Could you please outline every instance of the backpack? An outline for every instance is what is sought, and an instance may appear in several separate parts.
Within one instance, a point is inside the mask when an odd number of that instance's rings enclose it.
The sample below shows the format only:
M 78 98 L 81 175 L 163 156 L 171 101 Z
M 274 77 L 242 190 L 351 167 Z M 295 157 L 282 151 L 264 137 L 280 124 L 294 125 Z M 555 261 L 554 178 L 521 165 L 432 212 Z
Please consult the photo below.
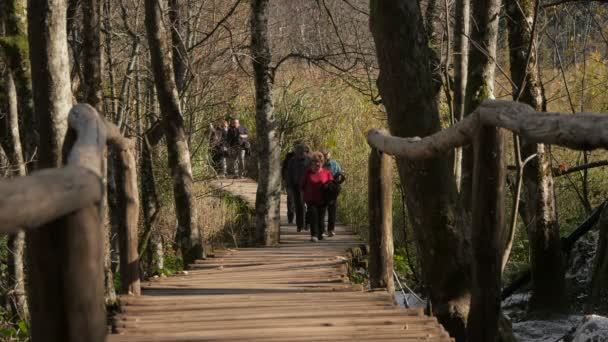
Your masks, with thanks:
M 336 200 L 341 190 L 341 185 L 336 181 L 333 180 L 323 185 L 323 192 L 324 200 L 326 204 L 333 204 Z

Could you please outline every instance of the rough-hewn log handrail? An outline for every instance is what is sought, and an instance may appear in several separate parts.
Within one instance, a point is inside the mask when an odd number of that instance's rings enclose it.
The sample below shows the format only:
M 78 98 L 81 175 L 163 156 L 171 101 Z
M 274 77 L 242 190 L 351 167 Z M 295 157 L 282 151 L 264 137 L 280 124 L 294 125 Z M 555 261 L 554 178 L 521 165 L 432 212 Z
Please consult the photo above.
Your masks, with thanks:
M 378 150 L 390 155 L 412 160 L 430 159 L 455 148 L 474 143 L 474 171 L 472 217 L 472 241 L 474 259 L 472 265 L 472 292 L 468 326 L 468 340 L 473 341 L 494 341 L 498 339 L 498 320 L 500 307 L 501 266 L 500 249 L 500 237 L 504 228 L 504 186 L 506 174 L 504 143 L 504 129 L 508 129 L 531 143 L 542 143 L 561 146 L 579 150 L 589 150 L 599 148 L 608 148 L 608 115 L 602 114 L 580 113 L 575 115 L 556 113 L 537 113 L 529 105 L 507 101 L 486 100 L 468 117 L 449 128 L 425 137 L 395 137 L 382 130 L 373 129 L 368 132 L 367 140 L 372 149 L 372 154 Z M 387 189 L 376 189 L 375 193 L 370 193 L 369 201 L 376 201 L 388 192 Z M 378 220 L 369 230 L 377 230 L 382 228 L 382 224 Z M 381 258 L 381 248 L 372 248 L 372 254 L 377 253 L 377 258 Z M 390 260 L 383 258 L 387 266 Z
M 0 180 L 0 233 L 5 234 L 13 233 L 21 229 L 29 229 L 38 227 L 46 223 L 88 206 L 101 200 L 103 191 L 101 177 L 101 161 L 103 149 L 106 139 L 106 129 L 96 113 L 85 110 L 83 105 L 77 105 L 70 112 L 68 119 L 69 125 L 76 133 L 78 137 L 67 158 L 67 166 L 63 168 L 42 170 L 25 177 Z
M 481 125 L 504 128 L 511 131 L 532 143 L 542 143 L 561 146 L 579 150 L 589 150 L 599 148 L 608 148 L 608 115 L 604 114 L 586 113 L 568 114 L 535 112 L 533 108 L 525 104 L 516 102 L 497 100 L 486 100 L 470 115 L 450 128 L 422 138 L 416 137 L 401 138 L 393 136 L 381 130 L 373 129 L 368 132 L 367 140 L 370 145 L 388 154 L 413 159 L 428 159 L 453 148 L 470 144 L 478 131 Z

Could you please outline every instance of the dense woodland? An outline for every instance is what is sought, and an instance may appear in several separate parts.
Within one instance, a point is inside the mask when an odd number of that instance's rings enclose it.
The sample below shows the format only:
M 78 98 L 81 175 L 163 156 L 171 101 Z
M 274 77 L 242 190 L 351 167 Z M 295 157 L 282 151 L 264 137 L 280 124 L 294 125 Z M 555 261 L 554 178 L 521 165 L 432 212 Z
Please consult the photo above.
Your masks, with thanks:
M 68 110 L 74 103 L 88 103 L 132 141 L 141 205 L 138 233 L 141 278 L 169 275 L 218 248 L 277 244 L 279 236 L 280 159 L 300 140 L 316 149 L 329 148 L 348 173 L 338 207 L 340 220 L 353 226 L 365 240 L 368 235 L 368 145 L 365 139 L 368 129 L 382 127 L 399 137 L 427 136 L 462 120 L 486 98 L 524 102 L 539 112 L 608 112 L 608 4 L 604 1 L 570 0 L 397 0 L 123 0 L 1 0 L 0 5 L 0 176 L 18 178 L 38 169 L 59 166 Z M 582 151 L 531 143 L 510 135 L 506 147 L 508 168 L 505 234 L 501 235 L 503 287 L 528 277 L 517 290 L 529 294 L 514 320 L 588 313 L 608 314 L 608 212 L 602 214 L 608 190 L 605 174 L 608 156 L 604 150 Z M 393 228 L 396 270 L 401 278 L 428 301 L 428 309 L 458 341 L 465 341 L 472 289 L 471 272 L 472 148 L 468 147 L 434 158 L 416 162 L 398 157 L 393 164 Z M 0 237 L 0 337 L 28 339 L 28 279 L 45 279 L 27 265 L 55 252 L 52 234 L 44 229 Z M 259 182 L 255 213 L 250 212 L 237 200 L 214 195 L 207 182 L 217 177 L 210 163 L 208 124 L 236 116 L 251 131 L 253 149 L 248 173 Z M 118 230 L 125 226 L 121 213 L 131 200 L 122 195 L 125 149 L 108 148 L 104 223 L 105 296 L 108 311 L 115 306 L 116 294 L 130 291 L 119 286 Z M 512 339 L 511 324 L 504 315 L 499 324 L 501 340 Z M 595 217 L 590 231 L 568 238 L 589 216 Z M 48 265 L 45 272 L 61 272 L 58 265 Z

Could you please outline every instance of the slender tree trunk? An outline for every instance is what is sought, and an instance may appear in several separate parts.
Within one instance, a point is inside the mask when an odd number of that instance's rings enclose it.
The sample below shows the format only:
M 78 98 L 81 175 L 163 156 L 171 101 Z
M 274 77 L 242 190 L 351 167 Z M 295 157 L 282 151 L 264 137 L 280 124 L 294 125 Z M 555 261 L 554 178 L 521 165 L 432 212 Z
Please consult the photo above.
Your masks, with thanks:
M 532 296 L 529 307 L 533 310 L 545 310 L 552 311 L 563 309 L 566 304 L 565 274 L 560 237 L 550 155 L 550 146 L 522 141 L 522 160 L 536 153 L 536 158 L 529 161 L 524 168 L 523 175 L 525 205 L 523 209 L 531 220 L 528 225 L 528 236 L 530 243 L 530 258 L 532 277 Z M 544 104 L 539 71 L 537 64 L 537 49 L 532 30 L 535 24 L 536 1 L 506 0 L 508 18 L 511 77 L 517 88 L 512 89 L 514 100 L 529 104 L 537 111 L 543 111 Z
M 84 0 L 82 4 L 83 12 L 83 58 L 84 64 L 83 69 L 82 89 L 84 100 L 96 109 L 100 115 L 103 115 L 103 96 L 102 75 L 103 71 L 101 37 L 101 0 Z M 107 219 L 109 213 L 108 202 L 108 192 L 104 190 L 104 198 L 101 203 L 102 211 L 104 234 L 104 288 L 106 305 L 112 305 L 116 304 L 117 300 L 114 284 L 114 278 L 111 265 L 111 233 L 112 229 Z M 108 171 L 108 165 L 113 165 L 104 157 L 103 175 L 104 189 L 107 189 L 108 179 L 107 175 Z M 108 157 L 107 148 L 104 154 Z
M 4 15 L 5 32 L 6 36 L 0 39 L 0 45 L 3 49 L 9 65 L 12 71 L 12 76 L 14 80 L 17 93 L 18 103 L 18 109 L 22 123 L 20 126 L 20 137 L 22 142 L 24 157 L 28 162 L 34 155 L 39 140 L 33 107 L 31 71 L 29 57 L 26 10 L 27 0 L 3 0 L 0 6 L 3 6 L 2 11 Z
M 470 0 L 456 0 L 454 7 L 455 7 L 454 47 L 454 81 L 455 85 L 454 90 L 454 116 L 456 121 L 460 121 L 464 116 L 464 107 L 468 73 L 468 63 L 469 43 L 468 38 L 469 32 Z M 454 164 L 454 175 L 459 192 L 460 190 L 462 174 L 462 148 L 455 149 Z
M 102 77 L 102 59 L 101 36 L 101 0 L 85 0 L 82 2 L 83 10 L 83 58 L 84 63 L 83 68 L 84 77 L 82 87 L 84 95 L 85 101 L 96 109 L 100 114 L 103 113 L 102 100 L 103 100 Z
M 66 0 L 29 0 L 28 5 L 28 31 L 29 45 L 32 50 L 30 57 L 32 73 L 33 96 L 40 140 L 38 148 L 37 168 L 57 167 L 61 165 L 63 140 L 67 129 L 67 116 L 72 103 L 66 30 Z M 26 234 L 28 264 L 29 270 L 39 270 L 28 274 L 28 298 L 30 306 L 32 339 L 43 341 L 72 341 L 69 330 L 66 326 L 67 315 L 64 308 L 56 303 L 67 303 L 67 298 L 74 295 L 67 286 L 64 275 L 69 262 L 66 251 L 74 247 L 75 241 L 70 239 L 70 229 L 63 220 L 56 220 Z M 88 284 L 90 291 L 95 292 L 98 284 Z M 100 231 L 98 241 L 102 239 Z M 51 292 L 55 296 L 46 296 Z M 94 232 L 90 232 L 93 239 Z
M 8 106 L 5 117 L 0 120 L 0 144 L 6 153 L 9 160 L 9 165 L 13 175 L 18 176 L 26 176 L 26 171 L 19 132 L 18 113 L 18 102 L 16 90 L 12 73 L 10 69 L 6 71 L 5 83 L 6 89 L 5 96 Z M 9 236 L 7 241 L 8 255 L 7 285 L 9 304 L 13 315 L 24 320 L 28 320 L 28 311 L 25 290 L 24 259 L 24 255 L 25 235 L 23 231 L 19 233 Z M 0 26 L 2 26 L 2 20 L 0 20 Z
M 146 16 L 145 20 L 152 66 L 160 108 L 162 113 L 168 152 L 168 163 L 172 173 L 175 202 L 175 209 L 178 223 L 177 240 L 182 252 L 184 264 L 187 265 L 204 256 L 203 237 L 198 221 L 190 156 L 185 129 L 172 67 L 172 58 L 162 18 L 164 6 L 164 0 L 150 0 L 145 2 Z
M 183 36 L 184 32 L 182 28 L 181 13 L 178 0 L 169 0 L 169 16 L 171 24 L 171 34 L 173 58 L 173 65 L 175 81 L 179 95 L 181 95 L 184 89 L 186 83 L 187 59 L 187 53 L 184 38 Z
M 468 76 L 465 96 L 464 115 L 470 114 L 483 100 L 494 97 L 494 86 L 496 53 L 499 17 L 502 0 L 471 0 L 472 15 L 471 20 L 471 29 L 469 42 L 470 46 L 468 60 Z M 463 157 L 461 191 L 462 203 L 466 211 L 470 211 L 472 202 L 472 185 L 473 153 L 472 146 L 463 148 Z
M 469 309 L 471 257 L 463 225 L 459 222 L 460 211 L 456 203 L 456 187 L 450 163 L 445 156 L 423 161 L 397 160 L 400 177 L 407 193 L 407 204 L 418 247 L 421 252 L 421 262 L 425 285 L 428 289 L 433 311 L 440 321 L 457 341 L 464 341 L 466 320 Z M 421 16 L 417 1 L 411 0 L 398 2 L 373 0 L 370 4 L 370 24 L 376 47 L 380 69 L 378 87 L 387 111 L 391 134 L 399 136 L 426 136 L 440 130 L 439 115 L 428 48 Z
M 594 264 L 591 286 L 591 294 L 589 299 L 590 309 L 593 310 L 597 310 L 601 313 L 605 314 L 608 313 L 608 210 L 604 210 L 599 221 L 599 234 L 598 245 L 595 257 Z
M 273 75 L 270 67 L 271 55 L 268 37 L 268 26 L 269 0 L 252 0 L 251 5 L 251 44 L 256 94 L 256 121 L 258 168 L 258 186 L 256 196 L 256 222 L 258 241 L 268 246 L 278 245 L 280 237 L 280 163 L 280 149 L 276 127 L 272 95 L 272 89 Z

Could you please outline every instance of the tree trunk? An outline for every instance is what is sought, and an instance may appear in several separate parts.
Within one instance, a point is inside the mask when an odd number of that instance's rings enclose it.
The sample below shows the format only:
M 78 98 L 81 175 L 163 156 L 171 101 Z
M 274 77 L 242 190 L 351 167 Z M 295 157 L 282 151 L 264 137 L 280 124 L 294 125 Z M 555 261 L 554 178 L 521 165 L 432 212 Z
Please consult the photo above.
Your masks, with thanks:
M 0 6 L 4 6 L 0 12 L 4 13 L 4 20 L 6 37 L 0 39 L 0 45 L 3 49 L 9 65 L 12 71 L 12 75 L 15 83 L 18 101 L 18 109 L 22 123 L 20 126 L 20 137 L 22 142 L 24 158 L 28 162 L 35 154 L 39 139 L 36 124 L 33 106 L 31 70 L 30 66 L 28 46 L 26 8 L 27 4 L 27 0 L 4 0 Z
M 82 2 L 83 14 L 83 19 L 82 23 L 83 27 L 83 54 L 84 68 L 82 86 L 84 101 L 93 106 L 101 116 L 103 112 L 102 60 L 101 37 L 101 0 L 86 0 Z M 104 190 L 104 198 L 102 201 L 102 211 L 104 235 L 104 277 L 105 299 L 106 305 L 112 305 L 116 304 L 117 300 L 111 264 L 111 226 L 107 218 L 109 214 L 109 201 L 114 201 L 114 199 L 108 200 L 109 192 Z M 104 189 L 107 189 L 108 179 L 108 166 L 112 167 L 113 164 L 108 162 L 108 158 L 104 158 L 104 168 L 103 175 Z M 113 156 L 106 151 L 103 155 L 111 156 Z M 115 192 L 111 194 L 115 197 Z
M 0 144 L 6 153 L 9 160 L 9 165 L 13 175 L 18 176 L 26 176 L 26 171 L 19 132 L 18 111 L 18 100 L 13 75 L 10 69 L 6 71 L 5 83 L 6 89 L 5 97 L 8 105 L 5 117 L 0 120 Z M 7 287 L 9 300 L 9 305 L 14 316 L 24 320 L 28 320 L 28 311 L 25 291 L 24 256 L 25 235 L 23 231 L 8 237 L 7 245 L 8 253 Z M 0 26 L 2 26 L 2 20 L 0 20 Z
M 604 210 L 601 216 L 599 224 L 599 234 L 598 245 L 595 257 L 591 286 L 591 293 L 589 302 L 592 310 L 597 310 L 601 313 L 605 314 L 608 313 L 608 210 Z
M 565 273 L 560 237 L 549 145 L 528 143 L 522 140 L 522 160 L 536 153 L 536 158 L 529 161 L 524 168 L 523 174 L 524 192 L 524 206 L 525 216 L 531 218 L 531 222 L 527 224 L 530 244 L 530 258 L 532 277 L 532 297 L 530 301 L 530 309 L 551 311 L 562 310 L 566 304 Z M 537 64 L 537 48 L 533 31 L 537 1 L 507 0 L 507 9 L 508 18 L 511 77 L 516 86 L 513 90 L 514 100 L 529 104 L 537 111 L 544 111 L 544 104 L 539 71 Z
M 469 43 L 468 38 L 469 32 L 470 0 L 456 0 L 454 7 L 455 7 L 454 47 L 454 81 L 455 85 L 454 90 L 454 116 L 456 121 L 462 120 L 464 113 L 464 107 L 468 73 L 468 63 Z M 462 172 L 462 148 L 456 148 L 454 159 L 454 174 L 456 183 L 459 191 L 460 191 Z
M 498 35 L 498 29 L 501 0 L 471 0 L 472 13 L 471 22 L 476 24 L 471 25 L 469 54 L 468 59 L 468 76 L 464 107 L 464 116 L 470 114 L 483 100 L 494 97 L 494 86 L 496 51 Z M 467 212 L 471 211 L 472 193 L 473 150 L 471 146 L 463 147 L 463 156 L 461 190 L 462 204 Z
M 392 210 L 392 170 L 389 156 L 377 150 L 372 148 L 369 159 L 369 170 L 368 174 L 369 198 L 368 202 L 369 210 L 369 228 L 370 262 L 369 267 L 371 288 L 385 288 L 390 294 L 394 293 L 393 265 L 393 256 L 394 252 L 393 241 Z
M 397 163 L 401 180 L 408 194 L 407 204 L 419 249 L 422 253 L 421 261 L 425 285 L 429 290 L 429 297 L 432 303 L 433 312 L 454 338 L 462 342 L 465 338 L 465 324 L 469 308 L 471 256 L 465 233 L 459 220 L 460 213 L 456 203 L 456 188 L 450 164 L 445 156 L 422 161 L 410 161 L 399 157 Z M 430 135 L 440 130 L 439 114 L 433 84 L 428 47 L 418 3 L 412 0 L 398 2 L 373 0 L 371 4 L 370 24 L 376 47 L 380 69 L 378 87 L 387 111 L 391 134 L 405 137 Z
M 82 4 L 83 8 L 83 62 L 84 60 L 83 73 L 84 77 L 82 87 L 84 95 L 85 101 L 96 109 L 100 114 L 103 112 L 102 103 L 103 98 L 102 79 L 102 61 L 101 38 L 101 0 L 84 0 Z
M 251 45 L 253 60 L 254 77 L 256 93 L 256 121 L 258 168 L 258 184 L 256 196 L 256 224 L 258 241 L 267 246 L 278 245 L 280 237 L 280 163 L 280 149 L 276 127 L 272 95 L 272 88 L 273 76 L 270 67 L 271 55 L 268 37 L 268 24 L 269 0 L 252 0 L 251 5 Z
M 169 16 L 171 24 L 171 34 L 173 58 L 173 65 L 175 81 L 178 92 L 181 95 L 185 87 L 186 81 L 187 61 L 187 51 L 183 36 L 181 13 L 178 0 L 169 0 Z
M 172 69 L 172 58 L 162 19 L 164 0 L 151 0 L 145 2 L 146 16 L 145 20 L 152 66 L 160 108 L 162 113 L 168 152 L 168 163 L 172 173 L 176 215 L 178 223 L 177 238 L 185 265 L 192 263 L 197 259 L 203 258 L 205 253 L 203 246 L 203 235 L 198 222 L 196 202 L 194 195 L 194 187 L 190 157 L 183 117 L 180 107 L 178 94 Z
M 505 131 L 499 128 L 482 126 L 475 141 L 475 158 L 473 192 L 472 238 L 473 252 L 473 291 L 467 329 L 469 342 L 497 342 L 499 334 L 498 329 L 500 315 L 502 259 L 501 247 L 505 224 L 504 218 L 505 208 L 506 157 L 505 150 Z
M 103 304 L 102 253 L 101 245 L 102 235 L 99 225 L 99 208 L 94 205 L 27 233 L 28 266 L 30 270 L 39 270 L 28 274 L 28 290 L 31 318 L 31 335 L 33 341 L 102 341 L 105 337 Z M 33 96 L 40 139 L 37 168 L 57 167 L 61 165 L 63 140 L 67 129 L 67 117 L 72 102 L 66 29 L 66 3 L 62 0 L 31 0 L 28 4 L 28 32 L 32 73 Z M 73 314 L 79 312 L 78 317 Z

